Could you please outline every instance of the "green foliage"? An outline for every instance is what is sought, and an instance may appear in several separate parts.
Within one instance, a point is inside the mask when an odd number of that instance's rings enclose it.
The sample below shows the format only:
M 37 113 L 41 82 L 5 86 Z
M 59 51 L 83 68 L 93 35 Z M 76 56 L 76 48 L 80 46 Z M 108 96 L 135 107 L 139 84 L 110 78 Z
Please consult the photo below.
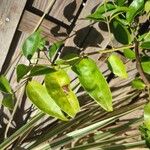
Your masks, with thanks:
M 49 94 L 54 100 L 61 109 L 69 115 L 69 116 L 74 117 L 76 114 L 80 109 L 80 108 L 77 97 L 76 96 L 73 92 L 70 87 L 70 79 L 66 72 L 63 70 L 58 70 L 46 75 L 45 78 L 45 85 Z
M 127 27 L 123 25 L 117 20 L 113 19 L 110 25 L 111 25 L 112 31 L 114 36 L 116 40 L 122 44 L 126 45 L 127 44 L 131 43 L 132 39 L 131 35 Z
M 30 81 L 32 82 L 29 82 L 26 88 L 26 93 L 29 98 L 35 105 L 36 106 L 45 113 L 49 114 L 49 115 L 66 121 L 67 119 L 61 111 L 61 110 L 57 104 L 55 102 L 49 95 L 45 87 L 39 83 L 35 81 Z
M 4 94 L 2 101 L 2 105 L 12 110 L 13 110 L 14 106 L 14 95 L 12 94 Z
M 105 20 L 105 15 L 103 15 L 107 12 L 112 10 L 116 8 L 112 3 L 108 3 L 105 5 L 106 4 L 101 5 L 97 8 L 95 12 L 85 18 L 96 21 Z
M 142 56 L 141 63 L 142 67 L 144 72 L 148 74 L 150 74 L 150 57 L 146 56 L 144 56 L 143 58 Z
M 125 57 L 131 60 L 133 60 L 137 57 L 135 57 L 135 52 L 133 50 L 129 49 L 125 49 L 123 52 Z
M 150 14 L 150 0 L 148 0 L 145 2 L 145 6 L 144 9 L 149 16 Z
M 52 58 L 56 53 L 59 49 L 59 47 L 60 49 L 63 44 L 63 42 L 61 41 L 59 41 L 54 43 L 50 46 L 49 51 L 49 57 Z
M 126 17 L 127 21 L 130 23 L 133 21 L 137 14 L 141 13 L 140 12 L 144 7 L 144 0 L 133 0 L 129 7 L 129 11 L 127 12 Z
M 116 54 L 112 54 L 108 59 L 108 65 L 111 71 L 116 75 L 123 78 L 127 78 L 128 76 L 127 71 L 126 73 L 126 68 L 122 61 Z
M 142 45 L 140 45 L 142 49 L 150 49 L 150 39 L 149 41 L 145 41 L 140 44 Z
M 29 66 L 27 66 L 23 64 L 19 64 L 16 69 L 17 77 L 17 82 L 19 82 L 31 69 L 31 67 Z
M 45 42 L 45 41 L 41 36 L 41 31 L 37 31 L 35 32 L 26 39 L 23 44 L 22 49 L 23 55 L 29 60 L 31 59 L 35 52 L 36 52 L 40 49 L 43 49 Z
M 1 92 L 12 94 L 11 86 L 10 86 L 9 82 L 4 75 L 1 75 L 0 78 L 0 91 L 3 91 Z
M 84 58 L 82 59 L 72 67 L 72 70 L 77 74 L 81 84 L 86 91 L 101 107 L 107 111 L 111 111 L 113 110 L 112 105 L 112 96 L 108 85 L 105 79 L 99 69 L 96 65 L 96 64 L 92 59 L 88 58 Z
M 119 6 L 123 6 L 125 4 L 126 0 L 115 0 L 115 3 Z
M 144 83 L 141 79 L 137 78 L 133 80 L 132 83 L 132 87 L 136 89 L 141 90 L 145 88 L 145 84 Z

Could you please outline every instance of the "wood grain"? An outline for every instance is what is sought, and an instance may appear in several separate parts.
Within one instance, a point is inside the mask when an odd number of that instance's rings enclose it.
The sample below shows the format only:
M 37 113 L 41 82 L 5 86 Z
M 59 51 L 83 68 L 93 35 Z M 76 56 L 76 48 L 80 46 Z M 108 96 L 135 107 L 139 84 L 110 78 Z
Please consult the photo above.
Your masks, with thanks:
M 25 5 L 26 4 L 26 0 L 0 0 L 0 53 L 1 51 L 0 60 L 0 70 L 1 70 L 3 63 L 7 55 L 13 37 L 19 21 Z
M 79 10 L 80 5 L 82 4 L 82 0 L 56 0 L 56 1 L 52 9 L 49 14 L 51 16 L 59 20 L 64 23 L 69 25 L 71 24 L 73 20 L 75 15 L 76 15 L 78 10 Z M 47 5 L 49 1 L 50 0 L 34 0 L 33 4 L 32 6 L 42 11 L 44 11 L 45 10 Z
M 56 24 L 45 19 L 44 19 L 40 27 L 40 29 L 41 29 L 44 36 L 48 37 L 49 41 L 52 42 L 56 41 L 60 39 L 64 39 L 67 35 L 67 33 L 66 29 Z M 39 16 L 28 11 L 25 11 L 24 13 L 18 29 L 19 30 L 23 32 L 30 33 L 33 31 L 36 25 L 40 19 L 40 17 Z

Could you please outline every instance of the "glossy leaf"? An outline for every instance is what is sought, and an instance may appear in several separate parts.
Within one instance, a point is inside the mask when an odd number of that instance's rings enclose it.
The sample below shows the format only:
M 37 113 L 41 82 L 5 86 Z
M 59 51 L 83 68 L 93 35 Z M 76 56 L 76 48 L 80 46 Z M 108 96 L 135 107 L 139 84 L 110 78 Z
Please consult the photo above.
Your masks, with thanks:
M 11 87 L 9 83 L 9 82 L 4 75 L 1 75 L 0 78 L 0 91 L 4 92 L 5 93 L 12 93 Z
M 35 81 L 30 81 L 32 82 L 29 82 L 26 88 L 26 93 L 28 97 L 32 102 L 35 106 L 36 106 L 42 111 L 45 113 L 50 115 L 51 116 L 58 118 L 62 120 L 67 120 L 67 119 L 64 115 L 59 107 L 55 102 L 49 95 L 45 87 L 39 83 Z
M 146 56 L 144 56 L 143 58 L 142 56 L 141 63 L 142 67 L 144 72 L 148 74 L 150 74 L 150 57 Z
M 144 123 L 149 130 L 150 130 L 150 103 L 149 103 L 145 105 L 144 108 Z
M 132 83 L 132 87 L 136 89 L 141 90 L 145 88 L 145 84 L 144 83 L 141 79 L 137 78 L 133 80 Z
M 41 36 L 41 32 L 39 31 L 37 31 L 35 32 L 26 39 L 23 44 L 22 49 L 23 54 L 26 58 L 30 60 L 36 51 L 41 48 L 41 42 L 43 45 L 43 40 Z
M 59 47 L 60 49 L 63 44 L 63 42 L 62 41 L 58 41 L 60 42 L 53 43 L 50 48 L 49 51 L 49 57 L 52 58 L 56 53 L 59 49 Z
M 107 111 L 111 111 L 113 110 L 112 105 L 112 96 L 108 85 L 106 81 L 96 64 L 92 59 L 88 58 L 84 58 L 82 59 L 72 67 L 72 70 L 77 74 L 81 84 L 85 90 L 101 107 Z
M 144 7 L 144 0 L 133 0 L 129 7 L 129 10 L 126 15 L 126 18 L 129 23 L 131 23 L 134 19 L 137 14 L 139 14 L 139 13 Z
M 137 57 L 135 57 L 135 52 L 133 50 L 129 49 L 125 49 L 123 52 L 125 57 L 129 59 L 133 60 Z
M 115 54 L 112 54 L 108 59 L 108 65 L 111 71 L 116 75 L 123 78 L 127 78 L 128 76 L 127 72 L 126 71 L 126 67 L 123 63 L 121 59 Z
M 17 73 L 17 82 L 19 82 L 30 70 L 32 68 L 23 64 L 19 64 L 17 67 L 16 71 Z
M 52 72 L 55 70 L 52 68 L 47 66 L 37 65 L 33 67 L 32 68 L 30 72 L 29 76 L 35 76 L 47 74 Z
M 125 45 L 125 44 L 129 44 L 132 40 L 131 35 L 127 27 L 123 25 L 118 21 L 116 20 L 112 20 L 111 25 L 110 23 L 112 31 L 114 36 L 117 41 Z
M 70 79 L 66 72 L 63 70 L 59 70 L 52 73 L 46 75 L 45 78 L 45 85 L 49 94 L 55 101 L 60 108 L 69 115 L 69 116 L 74 117 L 79 110 L 80 108 L 77 97 L 76 96 L 73 92 L 70 87 Z
M 103 16 L 104 13 L 114 9 L 117 8 L 111 3 L 106 3 L 106 5 L 104 5 L 104 4 L 99 6 L 96 10 L 95 12 L 85 18 L 92 20 L 97 21 L 106 19 L 105 18 L 104 14 Z
M 126 0 L 115 0 L 115 4 L 119 6 L 123 6 L 125 4 Z
M 143 49 L 150 49 L 150 39 L 149 41 L 145 41 L 141 43 L 140 47 Z
M 3 104 L 6 108 L 7 107 L 12 110 L 14 107 L 14 96 L 11 94 L 4 94 L 4 95 L 2 102 L 2 106 Z

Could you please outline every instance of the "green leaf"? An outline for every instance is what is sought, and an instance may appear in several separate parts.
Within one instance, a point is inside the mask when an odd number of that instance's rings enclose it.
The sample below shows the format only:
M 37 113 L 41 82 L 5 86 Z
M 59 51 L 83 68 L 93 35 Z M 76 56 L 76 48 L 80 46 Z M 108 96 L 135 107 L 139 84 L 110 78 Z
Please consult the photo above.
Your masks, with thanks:
M 66 72 L 63 70 L 58 70 L 54 72 L 46 75 L 45 78 L 45 85 L 49 94 L 55 101 L 60 108 L 69 115 L 69 116 L 74 117 L 79 110 L 80 108 L 77 97 L 76 96 L 73 92 L 70 87 L 70 79 Z
M 17 75 L 17 82 L 19 82 L 31 69 L 31 67 L 29 66 L 27 66 L 23 64 L 19 64 L 17 67 L 16 71 Z
M 39 31 L 37 31 L 35 32 L 26 39 L 23 44 L 22 49 L 23 54 L 26 58 L 30 60 L 36 51 L 38 51 L 38 49 L 41 49 L 41 43 L 43 43 L 43 40 L 41 36 L 41 32 Z
M 14 107 L 14 95 L 12 94 L 4 94 L 4 95 L 2 102 L 2 106 L 3 104 L 6 108 L 7 107 L 12 110 Z
M 141 43 L 140 47 L 143 49 L 150 49 L 150 41 L 145 41 Z
M 49 115 L 66 121 L 67 119 L 64 115 L 59 107 L 55 102 L 49 95 L 47 92 L 46 88 L 42 85 L 39 83 L 35 81 L 30 81 L 32 82 L 29 82 L 26 88 L 26 93 L 28 97 L 32 102 L 36 106 L 42 111 L 47 114 L 49 114 Z
M 3 93 L 8 93 L 12 94 L 11 86 L 10 86 L 9 82 L 4 75 L 1 75 L 0 78 L 0 91 L 5 92 Z
M 58 41 L 60 42 L 53 43 L 50 48 L 49 51 L 49 57 L 52 58 L 63 44 L 63 42 L 62 41 Z
M 138 39 L 140 41 L 142 41 L 147 42 L 145 41 L 150 41 L 150 31 L 148 32 L 147 32 L 141 35 Z
M 141 61 L 141 65 L 142 67 L 144 72 L 148 74 L 150 74 L 150 57 L 146 56 L 142 57 Z
M 104 13 L 114 9 L 116 8 L 112 3 L 108 3 L 105 5 L 106 4 L 101 5 L 97 8 L 95 12 L 90 15 L 89 14 L 86 18 L 91 20 L 98 21 L 106 19 L 105 18 Z M 106 11 L 105 9 L 106 7 Z
M 132 87 L 136 89 L 141 90 L 145 88 L 145 84 L 144 83 L 141 79 L 137 78 L 133 80 L 132 83 Z
M 149 103 L 145 105 L 144 108 L 144 123 L 148 130 L 149 129 L 150 131 L 150 103 Z
M 112 105 L 112 97 L 109 86 L 108 85 L 106 81 L 96 64 L 92 59 L 88 58 L 84 58 L 82 59 L 72 67 L 72 69 L 78 76 L 79 80 L 81 84 L 85 90 L 101 107 L 107 111 L 111 111 L 113 110 Z
M 125 49 L 123 52 L 125 57 L 129 59 L 133 60 L 137 57 L 135 57 L 135 52 L 133 50 L 129 49 Z
M 125 4 L 126 0 L 115 0 L 115 4 L 119 6 L 123 6 Z
M 113 19 L 110 25 L 114 36 L 117 41 L 125 45 L 129 44 L 129 42 L 130 44 L 132 40 L 131 35 L 129 31 L 126 26 L 123 25 L 118 21 L 114 19 Z
M 116 75 L 123 78 L 127 78 L 128 76 L 127 71 L 126 73 L 126 68 L 122 61 L 116 54 L 112 54 L 108 59 L 108 65 L 111 71 Z
M 54 69 L 50 67 L 47 66 L 37 65 L 33 67 L 32 68 L 29 75 L 31 78 L 31 76 L 35 76 L 47 74 L 55 71 L 54 70 Z
M 146 13 L 149 13 L 150 11 L 150 0 L 147 0 L 145 4 L 144 11 L 145 9 Z
M 134 19 L 137 14 L 139 14 L 139 13 L 144 7 L 144 0 L 133 0 L 129 7 L 129 10 L 126 15 L 126 18 L 129 23 L 131 23 Z

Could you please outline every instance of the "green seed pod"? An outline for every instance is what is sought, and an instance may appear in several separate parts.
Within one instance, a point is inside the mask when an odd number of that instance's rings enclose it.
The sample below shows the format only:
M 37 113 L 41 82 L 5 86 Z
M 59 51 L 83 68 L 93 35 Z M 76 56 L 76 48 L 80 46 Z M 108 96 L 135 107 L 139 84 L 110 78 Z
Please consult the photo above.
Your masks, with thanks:
M 69 116 L 74 117 L 79 110 L 80 108 L 77 97 L 76 96 L 73 92 L 70 87 L 70 79 L 67 73 L 63 70 L 58 70 L 46 75 L 45 78 L 45 85 L 49 94 L 55 101 L 60 108 L 69 115 Z
M 72 67 L 72 70 L 77 74 L 81 84 L 86 91 L 101 107 L 107 111 L 111 111 L 113 110 L 112 105 L 112 98 L 110 90 L 106 81 L 96 64 L 92 59 L 88 58 L 82 58 L 77 64 Z

